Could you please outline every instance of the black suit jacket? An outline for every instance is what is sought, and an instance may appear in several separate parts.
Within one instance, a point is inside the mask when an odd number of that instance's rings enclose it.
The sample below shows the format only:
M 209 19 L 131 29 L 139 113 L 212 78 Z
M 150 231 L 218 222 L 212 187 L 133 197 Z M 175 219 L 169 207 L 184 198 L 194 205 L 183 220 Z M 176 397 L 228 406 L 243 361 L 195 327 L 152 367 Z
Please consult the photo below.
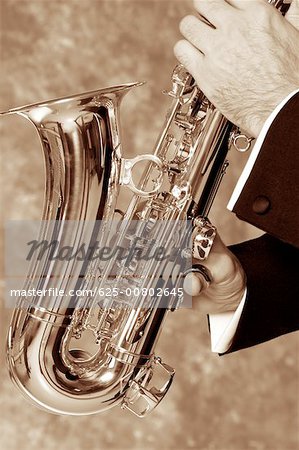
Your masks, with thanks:
M 299 163 L 299 94 L 291 98 L 276 117 L 267 134 L 251 173 L 233 209 L 239 218 L 246 221 L 267 232 L 260 238 L 230 247 L 231 251 L 238 257 L 247 275 L 247 297 L 235 336 L 228 352 L 251 346 L 299 329 Z

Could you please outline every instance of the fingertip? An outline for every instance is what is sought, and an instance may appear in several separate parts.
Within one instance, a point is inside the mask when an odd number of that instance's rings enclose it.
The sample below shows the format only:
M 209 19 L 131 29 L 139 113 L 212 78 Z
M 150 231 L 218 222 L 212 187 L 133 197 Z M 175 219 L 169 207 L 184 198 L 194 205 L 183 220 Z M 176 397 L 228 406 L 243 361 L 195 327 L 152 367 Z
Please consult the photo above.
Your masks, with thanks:
M 186 40 L 182 39 L 181 38 L 174 46 L 174 53 L 177 58 L 178 58 L 183 54 L 186 49 L 186 44 L 188 44 Z
M 190 28 L 190 24 L 194 23 L 194 19 L 195 21 L 197 20 L 194 16 L 190 14 L 182 18 L 179 24 L 179 26 L 180 32 L 184 35 L 187 29 L 188 30 Z
M 179 61 L 193 76 L 196 80 L 200 69 L 202 59 L 202 55 L 200 51 L 194 47 L 191 43 L 186 40 L 182 39 L 177 42 L 174 47 L 174 54 Z
M 188 63 L 189 60 L 187 55 L 188 53 L 187 49 L 188 45 L 188 43 L 187 41 L 182 39 L 177 42 L 174 47 L 174 54 L 178 61 L 186 67 L 187 67 Z
M 183 287 L 186 293 L 191 296 L 198 296 L 202 290 L 203 286 L 201 281 L 194 273 L 191 273 L 187 274 L 184 280 L 184 284 Z

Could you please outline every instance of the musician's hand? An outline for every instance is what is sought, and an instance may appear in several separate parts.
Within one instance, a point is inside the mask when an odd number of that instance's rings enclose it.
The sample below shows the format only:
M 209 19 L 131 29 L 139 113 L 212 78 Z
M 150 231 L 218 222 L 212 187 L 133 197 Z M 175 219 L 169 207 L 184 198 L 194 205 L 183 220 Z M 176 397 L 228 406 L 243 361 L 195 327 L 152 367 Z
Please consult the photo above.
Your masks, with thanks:
M 193 307 L 205 313 L 217 313 L 236 310 L 244 294 L 246 285 L 246 278 L 241 265 L 237 258 L 231 253 L 223 243 L 218 235 L 216 235 L 213 245 L 208 257 L 206 261 L 193 260 L 193 264 L 199 264 L 204 265 L 211 275 L 211 282 L 209 286 L 202 291 L 204 284 L 201 277 L 195 273 L 189 273 L 184 280 L 184 290 L 193 297 Z
M 286 16 L 287 20 L 271 5 L 262 0 L 194 0 L 194 5 L 198 14 L 194 16 L 188 15 L 181 21 L 180 30 L 186 40 L 179 41 L 174 48 L 175 55 L 193 76 L 204 93 L 217 108 L 229 119 L 252 136 L 257 137 L 267 117 L 284 98 L 299 86 L 299 0 L 294 0 Z M 204 16 L 213 26 L 209 26 L 205 21 L 200 19 Z

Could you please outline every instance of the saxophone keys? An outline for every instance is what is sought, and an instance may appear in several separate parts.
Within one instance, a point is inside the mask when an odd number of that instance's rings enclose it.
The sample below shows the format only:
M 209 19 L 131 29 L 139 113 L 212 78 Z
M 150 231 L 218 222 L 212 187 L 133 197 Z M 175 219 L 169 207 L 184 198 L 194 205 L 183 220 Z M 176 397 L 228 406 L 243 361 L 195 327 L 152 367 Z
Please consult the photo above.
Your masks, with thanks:
M 251 145 L 251 142 L 255 139 L 252 137 L 248 137 L 245 133 L 241 133 L 239 129 L 238 129 L 234 131 L 233 132 L 231 136 L 231 145 L 233 145 L 237 151 L 241 152 L 242 153 L 246 152 L 250 149 Z
M 139 155 L 134 158 L 130 159 L 126 159 L 122 158 L 120 161 L 120 169 L 119 182 L 121 185 L 125 185 L 133 192 L 138 195 L 142 197 L 147 197 L 155 195 L 159 190 L 162 184 L 164 175 L 164 165 L 161 159 L 155 155 L 147 154 Z M 133 170 L 136 164 L 145 161 L 153 164 L 157 170 L 158 174 L 156 178 L 152 180 L 153 185 L 152 189 L 146 190 L 144 185 L 137 187 L 133 179 Z
M 183 114 L 178 112 L 175 117 L 175 121 L 176 125 L 185 130 L 191 133 L 194 129 L 196 125 L 197 121 L 192 117 L 188 116 L 189 115 Z
M 203 261 L 207 259 L 208 257 L 217 233 L 216 227 L 214 227 L 206 217 L 199 216 L 194 219 L 193 224 L 194 227 L 192 235 L 193 243 L 192 253 L 194 258 Z
M 153 355 L 149 365 L 139 372 L 134 379 L 130 380 L 128 389 L 125 396 L 121 407 L 128 410 L 137 416 L 141 418 L 147 415 L 163 400 L 171 385 L 176 371 L 170 366 L 164 363 L 161 358 Z M 164 381 L 164 384 L 160 387 L 153 385 L 153 376 L 159 371 L 158 377 Z

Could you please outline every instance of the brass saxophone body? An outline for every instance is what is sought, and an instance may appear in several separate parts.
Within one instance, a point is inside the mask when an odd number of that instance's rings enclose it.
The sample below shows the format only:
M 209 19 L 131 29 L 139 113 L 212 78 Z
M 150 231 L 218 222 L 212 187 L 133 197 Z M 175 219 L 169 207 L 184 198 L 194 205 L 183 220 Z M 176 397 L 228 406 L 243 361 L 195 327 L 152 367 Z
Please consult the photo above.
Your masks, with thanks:
M 237 146 L 244 139 L 208 100 L 183 67 L 179 64 L 172 74 L 171 105 L 153 154 L 127 159 L 122 157 L 119 118 L 120 103 L 124 95 L 139 83 L 117 86 L 71 97 L 23 107 L 8 111 L 26 117 L 37 129 L 43 150 L 46 173 L 46 185 L 43 218 L 39 239 L 50 241 L 58 237 L 74 245 L 81 241 L 100 242 L 101 246 L 121 244 L 138 236 L 144 245 L 163 245 L 170 250 L 178 240 L 176 225 L 186 219 L 192 220 L 198 215 L 207 216 L 227 166 L 226 156 L 231 141 Z M 152 260 L 145 263 L 133 258 L 126 267 L 116 261 L 69 263 L 51 260 L 46 256 L 44 260 L 33 259 L 24 289 L 30 289 L 35 281 L 39 289 L 59 287 L 66 292 L 72 289 L 97 289 L 94 298 L 80 299 L 68 303 L 65 297 L 21 298 L 13 314 L 8 336 L 8 364 L 12 379 L 24 395 L 40 407 L 52 413 L 76 415 L 97 413 L 118 405 L 142 417 L 152 410 L 166 394 L 173 380 L 174 370 L 155 356 L 154 349 L 168 311 L 178 308 L 182 299 L 173 294 L 168 297 L 166 307 L 153 307 L 153 300 L 141 290 L 158 282 L 162 289 L 168 282 L 161 285 L 166 264 L 153 266 Z M 140 162 L 147 162 L 147 167 L 138 185 L 134 180 L 134 172 Z M 129 191 L 131 195 L 125 210 L 120 199 L 121 190 Z M 107 286 L 122 289 L 115 298 L 104 295 Z M 129 303 L 123 293 L 125 288 L 137 288 Z M 184 269 L 180 270 L 171 287 L 181 286 Z M 158 388 L 153 380 L 156 374 L 164 379 Z M 116 231 L 109 228 L 112 221 L 117 223 Z M 132 218 L 137 221 L 132 230 Z M 249 146 L 249 140 L 245 140 L 245 147 Z

